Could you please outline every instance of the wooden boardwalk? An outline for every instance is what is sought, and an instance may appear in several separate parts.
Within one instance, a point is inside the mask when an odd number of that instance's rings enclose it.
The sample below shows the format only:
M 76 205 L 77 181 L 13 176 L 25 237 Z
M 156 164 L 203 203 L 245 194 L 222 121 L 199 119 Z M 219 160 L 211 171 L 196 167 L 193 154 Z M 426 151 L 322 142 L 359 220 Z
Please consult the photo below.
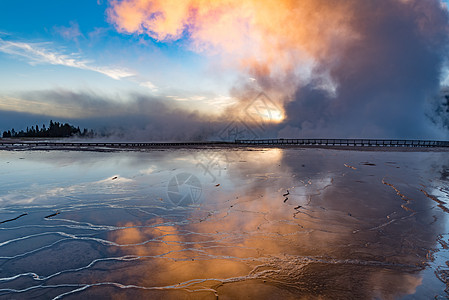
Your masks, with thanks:
M 233 142 L 72 142 L 26 141 L 0 140 L 0 147 L 5 148 L 14 148 L 57 147 L 86 148 L 92 147 L 99 148 L 141 148 L 168 147 L 203 146 L 214 146 L 231 145 L 245 146 L 268 145 L 288 145 L 311 146 L 323 146 L 358 147 L 449 147 L 449 141 L 421 140 L 398 140 L 392 139 L 388 140 L 378 139 L 258 139 L 256 140 L 236 140 Z
M 401 140 L 391 139 L 387 140 L 381 139 L 260 139 L 258 140 L 236 140 L 235 144 L 258 145 L 292 145 L 315 146 L 338 146 L 381 147 L 449 147 L 449 141 L 421 140 Z
M 138 148 L 155 147 L 178 146 L 208 146 L 216 145 L 235 144 L 232 142 L 59 142 L 37 141 L 14 141 L 10 140 L 4 141 L 0 140 L 0 146 L 9 147 L 21 147 L 25 146 L 34 147 L 91 147 L 123 148 Z

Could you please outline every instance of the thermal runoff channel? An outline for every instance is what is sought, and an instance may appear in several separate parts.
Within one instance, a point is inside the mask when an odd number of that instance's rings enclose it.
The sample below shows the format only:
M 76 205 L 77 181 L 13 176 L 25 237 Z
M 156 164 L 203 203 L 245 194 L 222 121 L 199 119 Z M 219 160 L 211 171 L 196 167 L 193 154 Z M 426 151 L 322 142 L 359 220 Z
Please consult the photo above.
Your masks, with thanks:
M 0 299 L 314 299 L 447 299 L 449 294 L 449 0 L 63 0 L 0 0 Z

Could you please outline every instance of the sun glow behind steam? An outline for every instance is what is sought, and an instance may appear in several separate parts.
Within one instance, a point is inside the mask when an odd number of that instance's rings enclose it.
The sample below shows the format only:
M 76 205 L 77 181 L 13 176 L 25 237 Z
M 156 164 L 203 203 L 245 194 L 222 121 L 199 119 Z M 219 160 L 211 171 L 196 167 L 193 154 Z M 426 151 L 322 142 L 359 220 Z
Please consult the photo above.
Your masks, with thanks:
M 419 136 L 428 135 L 427 129 L 429 125 L 421 108 L 428 97 L 438 90 L 443 64 L 447 61 L 448 25 L 448 12 L 440 0 L 387 0 L 383 1 L 337 0 L 282 0 L 278 1 L 262 0 L 111 0 L 107 13 L 109 21 L 122 33 L 146 35 L 159 42 L 178 42 L 182 46 L 211 58 L 217 66 L 221 63 L 225 69 L 234 69 L 244 78 L 251 78 L 253 86 L 237 81 L 231 90 L 231 95 L 240 102 L 225 112 L 239 116 L 247 114 L 244 110 L 258 92 L 262 91 L 274 98 L 277 106 L 282 107 L 279 113 L 259 112 L 257 117 L 266 123 L 285 123 L 287 132 L 280 132 L 281 135 L 298 135 L 306 129 L 310 135 L 332 134 L 381 136 L 416 136 L 418 131 L 406 129 L 419 126 L 422 131 Z M 419 125 L 402 125 L 412 119 L 420 119 Z

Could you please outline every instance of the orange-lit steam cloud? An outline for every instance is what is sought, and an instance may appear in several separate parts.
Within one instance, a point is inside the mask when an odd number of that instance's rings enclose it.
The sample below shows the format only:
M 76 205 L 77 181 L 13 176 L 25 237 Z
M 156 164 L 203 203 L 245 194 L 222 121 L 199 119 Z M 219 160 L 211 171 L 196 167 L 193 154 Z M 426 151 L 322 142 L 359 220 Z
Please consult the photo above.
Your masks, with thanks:
M 440 0 L 282 0 L 278 1 L 260 0 L 112 0 L 107 13 L 109 20 L 120 32 L 143 34 L 160 41 L 174 41 L 182 39 L 194 51 L 209 54 L 220 54 L 227 65 L 236 68 L 247 77 L 255 77 L 260 88 L 282 103 L 286 118 L 275 130 L 284 137 L 313 136 L 415 138 L 428 138 L 437 131 L 430 129 L 426 116 L 425 106 L 427 98 L 439 90 L 442 66 L 448 61 L 447 52 L 449 30 L 448 11 Z M 248 92 L 248 85 L 242 84 L 232 90 L 233 96 L 245 100 L 254 98 Z
M 274 71 L 293 71 L 301 61 L 314 60 L 332 56 L 340 45 L 358 37 L 356 32 L 350 27 L 351 7 L 347 1 L 339 1 L 330 6 L 327 1 L 309 1 L 229 0 L 189 0 L 185 1 L 169 0 L 126 0 L 124 1 L 113 1 L 108 13 L 110 19 L 116 26 L 118 30 L 124 32 L 146 34 L 159 41 L 176 40 L 188 35 L 193 50 L 201 52 L 228 54 L 235 58 L 240 67 L 247 67 L 267 75 Z

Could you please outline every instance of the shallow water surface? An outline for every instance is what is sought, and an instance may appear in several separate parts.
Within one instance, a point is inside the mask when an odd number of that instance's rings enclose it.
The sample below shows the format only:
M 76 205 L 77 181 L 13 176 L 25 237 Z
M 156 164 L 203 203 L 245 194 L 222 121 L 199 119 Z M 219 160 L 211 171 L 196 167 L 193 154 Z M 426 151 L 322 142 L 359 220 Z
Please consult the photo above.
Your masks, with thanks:
M 129 299 L 139 298 L 188 299 L 278 299 L 349 299 L 446 298 L 446 278 L 449 274 L 448 194 L 449 158 L 446 152 L 396 152 L 346 151 L 319 149 L 282 149 L 272 148 L 173 150 L 140 152 L 0 151 L 0 299 L 38 298 Z

